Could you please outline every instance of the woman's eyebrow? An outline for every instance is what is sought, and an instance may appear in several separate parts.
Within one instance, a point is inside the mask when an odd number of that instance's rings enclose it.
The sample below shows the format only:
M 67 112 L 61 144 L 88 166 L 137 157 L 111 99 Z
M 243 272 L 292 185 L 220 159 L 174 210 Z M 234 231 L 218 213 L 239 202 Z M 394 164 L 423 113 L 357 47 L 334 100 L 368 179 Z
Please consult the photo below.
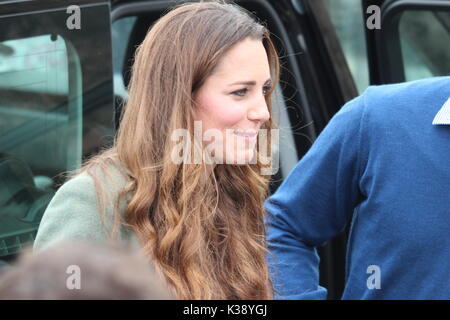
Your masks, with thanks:
M 229 84 L 229 86 L 238 85 L 243 85 L 252 86 L 256 85 L 256 81 L 238 81 L 240 82 L 235 82 L 231 84 Z M 270 78 L 265 81 L 264 85 L 266 85 L 271 83 L 271 78 Z

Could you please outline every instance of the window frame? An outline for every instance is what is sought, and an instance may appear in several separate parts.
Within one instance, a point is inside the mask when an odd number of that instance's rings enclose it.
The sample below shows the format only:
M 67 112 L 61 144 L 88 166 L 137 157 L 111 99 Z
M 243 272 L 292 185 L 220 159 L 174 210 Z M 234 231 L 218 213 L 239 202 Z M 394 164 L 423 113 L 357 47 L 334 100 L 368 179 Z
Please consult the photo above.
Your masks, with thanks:
M 397 83 L 406 81 L 399 30 L 400 19 L 403 12 L 408 11 L 446 11 L 450 12 L 450 2 L 443 0 L 429 0 L 425 1 L 411 0 L 393 0 L 383 2 L 381 9 L 381 29 L 373 31 L 374 35 L 373 40 L 373 46 L 374 50 L 369 50 L 368 53 L 370 57 L 369 61 L 375 63 L 370 69 L 371 84 Z

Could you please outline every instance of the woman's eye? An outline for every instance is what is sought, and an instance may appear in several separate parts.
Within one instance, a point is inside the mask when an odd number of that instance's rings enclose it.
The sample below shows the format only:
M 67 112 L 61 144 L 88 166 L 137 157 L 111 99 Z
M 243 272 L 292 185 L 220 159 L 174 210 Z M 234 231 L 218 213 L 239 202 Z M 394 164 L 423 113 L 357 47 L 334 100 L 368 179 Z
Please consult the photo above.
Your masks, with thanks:
M 241 89 L 233 92 L 231 93 L 240 97 L 246 96 L 244 95 L 246 94 L 248 90 L 249 89 L 245 88 L 243 89 Z
M 263 89 L 263 94 L 266 95 L 271 91 L 272 87 L 270 86 L 264 86 Z

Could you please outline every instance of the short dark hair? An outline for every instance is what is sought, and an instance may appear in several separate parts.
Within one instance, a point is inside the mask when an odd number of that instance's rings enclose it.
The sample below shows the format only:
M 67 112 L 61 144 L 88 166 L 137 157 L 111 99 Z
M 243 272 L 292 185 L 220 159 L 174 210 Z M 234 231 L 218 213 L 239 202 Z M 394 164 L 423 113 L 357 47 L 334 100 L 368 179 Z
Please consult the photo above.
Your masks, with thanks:
M 37 253 L 26 250 L 18 259 L 17 263 L 0 275 L 0 299 L 133 299 L 137 300 L 144 299 L 158 300 L 174 298 L 166 284 L 140 252 L 98 243 L 84 242 L 77 243 L 66 242 Z M 80 270 L 80 288 L 71 288 L 67 284 L 72 274 L 69 266 L 74 266 Z

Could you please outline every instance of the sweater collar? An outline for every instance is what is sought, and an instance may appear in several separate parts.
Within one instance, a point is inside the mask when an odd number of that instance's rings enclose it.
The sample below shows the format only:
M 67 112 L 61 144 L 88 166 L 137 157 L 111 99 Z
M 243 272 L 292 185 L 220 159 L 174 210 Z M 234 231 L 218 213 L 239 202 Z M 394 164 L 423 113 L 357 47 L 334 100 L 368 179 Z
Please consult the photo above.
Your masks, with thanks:
M 443 105 L 439 111 L 436 115 L 432 123 L 434 125 L 450 125 L 450 97 Z

